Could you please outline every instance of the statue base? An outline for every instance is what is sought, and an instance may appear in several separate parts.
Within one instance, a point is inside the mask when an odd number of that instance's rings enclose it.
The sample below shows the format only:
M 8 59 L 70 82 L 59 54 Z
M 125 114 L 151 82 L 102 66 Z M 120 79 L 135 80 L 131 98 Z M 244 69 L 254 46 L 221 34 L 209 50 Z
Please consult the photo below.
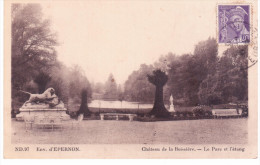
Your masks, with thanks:
M 63 119 L 61 120 L 69 120 L 70 118 L 71 117 L 67 114 L 66 113 L 67 109 L 65 107 L 63 102 L 60 102 L 59 104 L 54 107 L 50 107 L 49 104 L 42 103 L 36 104 L 29 103 L 25 104 L 19 109 L 20 111 L 20 113 L 16 115 L 16 120 L 23 121 L 26 119 L 34 120 L 35 116 L 39 116 L 54 117 L 59 117 Z
M 176 112 L 173 105 L 170 105 L 169 113 L 170 112 Z

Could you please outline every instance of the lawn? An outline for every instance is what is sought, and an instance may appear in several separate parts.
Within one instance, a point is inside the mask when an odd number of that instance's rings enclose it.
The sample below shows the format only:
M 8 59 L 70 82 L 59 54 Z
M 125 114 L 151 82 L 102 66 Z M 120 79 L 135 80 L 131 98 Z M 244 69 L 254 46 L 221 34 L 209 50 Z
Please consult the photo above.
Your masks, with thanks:
M 34 129 L 32 130 L 25 130 L 24 122 L 17 121 L 13 119 L 12 122 L 12 143 L 29 144 L 243 144 L 247 143 L 248 130 L 247 125 L 248 118 L 237 118 L 233 119 L 212 119 L 190 120 L 167 121 L 149 122 L 143 122 L 135 121 L 131 122 L 124 120 L 107 120 L 103 121 L 99 120 L 83 120 L 80 124 L 78 129 L 71 129 L 70 125 L 66 126 L 62 131 L 58 129 L 53 131 L 49 130 Z

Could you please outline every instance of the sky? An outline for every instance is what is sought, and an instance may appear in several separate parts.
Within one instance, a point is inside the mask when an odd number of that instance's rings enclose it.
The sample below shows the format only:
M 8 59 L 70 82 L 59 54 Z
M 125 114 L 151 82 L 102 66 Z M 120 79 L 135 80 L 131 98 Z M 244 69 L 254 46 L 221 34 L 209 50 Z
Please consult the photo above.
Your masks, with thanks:
M 195 45 L 200 41 L 216 36 L 216 3 L 204 1 L 184 3 L 180 1 L 126 1 L 122 2 L 116 1 L 58 1 L 50 3 L 42 3 L 43 11 L 46 17 L 52 21 L 52 29 L 57 32 L 60 44 L 57 48 L 58 55 L 58 59 L 68 66 L 77 65 L 81 66 L 90 82 L 104 82 L 108 79 L 109 73 L 113 74 L 117 83 L 123 84 L 131 73 L 139 68 L 141 63 L 152 64 L 159 59 L 160 55 L 165 55 L 169 52 L 179 55 L 185 53 L 192 53 Z

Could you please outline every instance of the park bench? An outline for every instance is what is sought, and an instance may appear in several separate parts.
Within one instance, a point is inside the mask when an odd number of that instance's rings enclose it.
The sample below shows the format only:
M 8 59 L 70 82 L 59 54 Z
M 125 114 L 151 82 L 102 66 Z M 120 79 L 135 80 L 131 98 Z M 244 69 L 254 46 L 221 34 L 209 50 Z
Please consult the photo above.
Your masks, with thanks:
M 116 120 L 119 120 L 119 117 L 127 116 L 129 119 L 129 121 L 133 121 L 134 117 L 138 116 L 135 114 L 130 114 L 116 113 L 101 113 L 100 115 L 100 119 L 103 120 L 104 120 L 105 116 L 109 116 L 116 117 Z
M 214 118 L 223 117 L 238 117 L 242 116 L 242 109 L 212 109 L 212 116 L 213 114 Z

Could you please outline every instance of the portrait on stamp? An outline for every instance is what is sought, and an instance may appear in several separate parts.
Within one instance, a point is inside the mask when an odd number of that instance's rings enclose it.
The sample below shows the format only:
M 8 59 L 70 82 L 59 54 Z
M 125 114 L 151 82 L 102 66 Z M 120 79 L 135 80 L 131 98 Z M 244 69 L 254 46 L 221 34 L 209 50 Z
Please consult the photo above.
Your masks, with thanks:
M 219 43 L 249 43 L 250 41 L 250 6 L 248 5 L 219 5 L 218 8 L 218 21 L 219 27 L 218 31 L 219 35 Z

